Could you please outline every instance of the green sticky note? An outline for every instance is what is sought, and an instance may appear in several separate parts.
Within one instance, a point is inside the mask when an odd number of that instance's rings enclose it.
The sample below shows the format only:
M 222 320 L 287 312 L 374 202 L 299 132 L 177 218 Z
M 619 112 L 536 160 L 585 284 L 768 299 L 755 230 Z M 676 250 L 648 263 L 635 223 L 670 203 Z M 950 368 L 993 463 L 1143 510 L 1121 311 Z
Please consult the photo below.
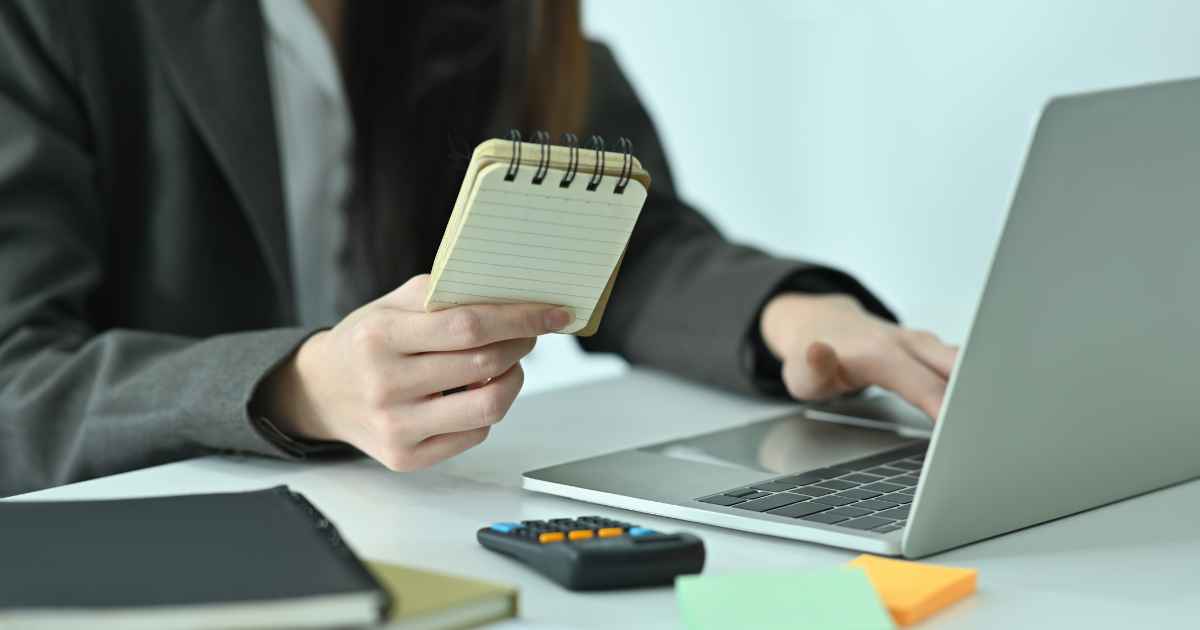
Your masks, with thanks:
M 891 630 L 894 626 L 865 572 L 861 568 L 837 566 L 825 569 L 790 571 L 766 571 L 717 575 L 685 576 L 676 579 L 676 592 L 684 627 L 690 630 L 724 630 L 730 628 L 754 628 L 758 630 L 843 630 Z

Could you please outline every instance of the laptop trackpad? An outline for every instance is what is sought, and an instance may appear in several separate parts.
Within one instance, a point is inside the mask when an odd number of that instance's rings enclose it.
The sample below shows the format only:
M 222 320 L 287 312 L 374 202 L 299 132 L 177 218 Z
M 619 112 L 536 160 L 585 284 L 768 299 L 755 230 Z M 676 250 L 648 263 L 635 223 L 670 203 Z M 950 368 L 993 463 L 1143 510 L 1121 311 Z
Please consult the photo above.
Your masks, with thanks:
M 761 472 L 763 476 L 799 472 L 840 463 L 915 443 L 911 437 L 873 429 L 814 421 L 798 413 L 725 430 L 644 447 L 638 450 L 670 458 L 736 469 Z

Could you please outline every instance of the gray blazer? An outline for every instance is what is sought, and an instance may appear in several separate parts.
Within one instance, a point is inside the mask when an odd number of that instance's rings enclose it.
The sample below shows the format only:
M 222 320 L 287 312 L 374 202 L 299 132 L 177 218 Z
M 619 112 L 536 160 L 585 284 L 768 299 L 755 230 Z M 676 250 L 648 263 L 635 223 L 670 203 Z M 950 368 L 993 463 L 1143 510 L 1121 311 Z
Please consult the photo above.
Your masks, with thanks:
M 257 2 L 204 0 L 0 1 L 0 496 L 219 451 L 238 451 L 293 458 L 297 453 L 249 418 L 248 405 L 260 380 L 314 331 L 296 326 L 279 164 Z M 654 182 L 599 334 L 582 342 L 588 350 L 617 352 L 629 360 L 746 392 L 778 387 L 778 366 L 761 368 L 763 349 L 755 340 L 757 312 L 771 293 L 786 288 L 850 291 L 878 312 L 883 308 L 853 280 L 842 274 L 729 243 L 703 217 L 676 196 L 663 152 L 648 116 L 608 51 L 594 46 L 590 133 L 630 137 Z M 397 247 L 441 234 L 395 234 Z

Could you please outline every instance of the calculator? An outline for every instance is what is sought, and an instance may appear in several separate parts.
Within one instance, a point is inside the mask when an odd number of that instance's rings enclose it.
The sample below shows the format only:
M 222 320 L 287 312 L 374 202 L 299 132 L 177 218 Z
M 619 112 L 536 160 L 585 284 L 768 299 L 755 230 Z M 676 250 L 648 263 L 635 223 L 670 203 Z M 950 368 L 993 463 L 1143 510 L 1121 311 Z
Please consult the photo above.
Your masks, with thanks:
M 666 533 L 598 516 L 512 522 L 498 522 L 478 530 L 477 541 L 486 548 L 511 557 L 570 590 L 600 590 L 672 584 L 677 575 L 700 573 L 704 565 L 705 553 L 703 542 L 696 536 L 685 533 Z

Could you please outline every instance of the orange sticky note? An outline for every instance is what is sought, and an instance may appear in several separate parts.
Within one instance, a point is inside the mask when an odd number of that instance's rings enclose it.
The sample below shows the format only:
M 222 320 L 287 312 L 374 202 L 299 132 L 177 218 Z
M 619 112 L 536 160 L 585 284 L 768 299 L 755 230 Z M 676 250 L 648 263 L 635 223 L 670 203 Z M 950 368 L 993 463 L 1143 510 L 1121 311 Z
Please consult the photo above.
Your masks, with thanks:
M 863 568 L 894 620 L 901 625 L 910 625 L 963 598 L 975 591 L 977 571 L 972 569 L 955 568 L 865 555 L 861 555 L 848 564 Z

